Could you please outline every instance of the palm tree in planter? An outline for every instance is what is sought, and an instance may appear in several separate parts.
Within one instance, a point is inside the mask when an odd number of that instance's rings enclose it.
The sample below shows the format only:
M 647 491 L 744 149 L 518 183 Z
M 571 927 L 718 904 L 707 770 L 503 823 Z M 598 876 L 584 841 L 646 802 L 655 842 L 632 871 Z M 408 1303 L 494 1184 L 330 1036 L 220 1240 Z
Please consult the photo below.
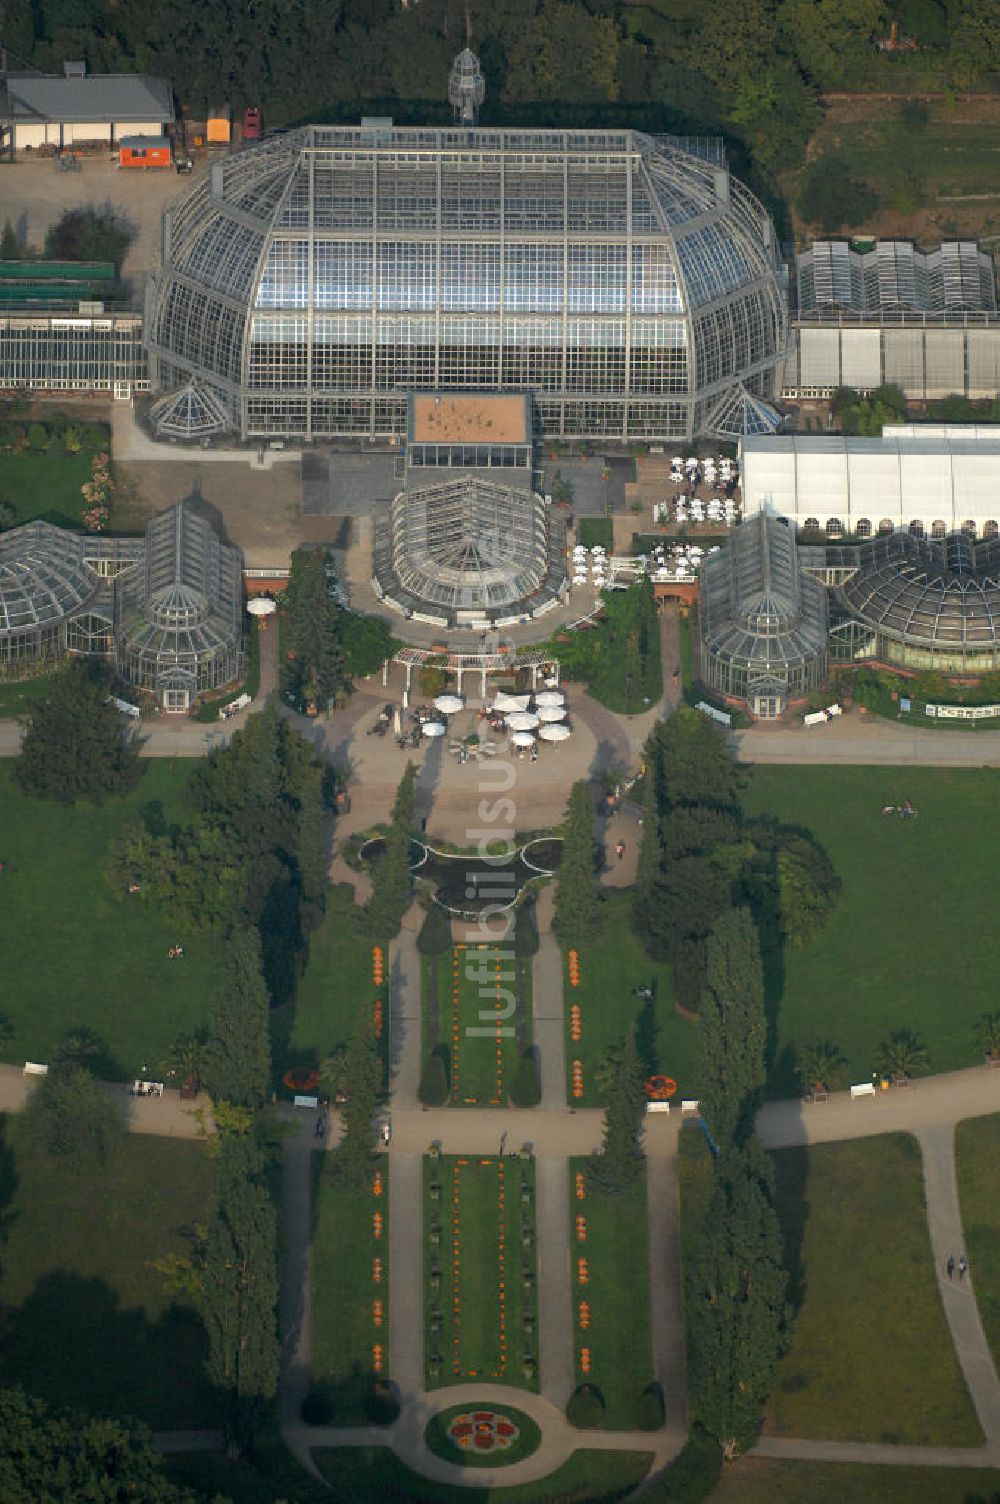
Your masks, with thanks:
M 894 1080 L 907 1080 L 927 1069 L 929 1064 L 928 1050 L 922 1040 L 911 1029 L 902 1029 L 889 1032 L 881 1046 L 880 1053 L 880 1066 L 884 1073 Z
M 988 1064 L 1000 1069 L 1000 1011 L 993 1011 L 982 1016 L 978 1021 L 977 1028 L 978 1039 Z
M 204 1030 L 180 1034 L 172 1044 L 164 1064 L 167 1076 L 179 1083 L 182 1093 L 186 1095 L 197 1095 L 200 1088 L 201 1075 L 204 1068 L 207 1036 Z
M 839 1047 L 830 1040 L 818 1039 L 803 1047 L 797 1066 L 797 1073 L 804 1096 L 835 1090 L 843 1083 L 846 1061 Z

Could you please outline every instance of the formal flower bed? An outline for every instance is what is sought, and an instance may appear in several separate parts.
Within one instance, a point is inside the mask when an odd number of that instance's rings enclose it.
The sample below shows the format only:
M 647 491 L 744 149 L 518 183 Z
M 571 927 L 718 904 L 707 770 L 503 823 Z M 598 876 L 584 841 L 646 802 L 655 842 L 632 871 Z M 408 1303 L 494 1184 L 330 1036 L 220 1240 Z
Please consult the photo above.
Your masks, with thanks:
M 431 1418 L 425 1430 L 425 1440 L 430 1451 L 445 1460 L 466 1467 L 502 1467 L 522 1460 L 536 1451 L 540 1441 L 540 1433 L 537 1425 L 528 1415 L 512 1407 L 497 1409 L 493 1406 L 471 1407 L 467 1405 L 444 1410 Z
M 494 945 L 458 945 L 445 955 L 439 977 L 439 994 L 442 1004 L 441 1033 L 447 1040 L 450 1056 L 450 1093 L 453 1104 L 467 1106 L 504 1106 L 518 1053 L 515 1001 L 519 986 L 514 960 Z
M 534 1165 L 531 1157 L 446 1157 L 432 1153 L 425 1162 L 425 1353 L 428 1388 L 475 1379 L 537 1388 L 537 1337 L 534 1205 Z

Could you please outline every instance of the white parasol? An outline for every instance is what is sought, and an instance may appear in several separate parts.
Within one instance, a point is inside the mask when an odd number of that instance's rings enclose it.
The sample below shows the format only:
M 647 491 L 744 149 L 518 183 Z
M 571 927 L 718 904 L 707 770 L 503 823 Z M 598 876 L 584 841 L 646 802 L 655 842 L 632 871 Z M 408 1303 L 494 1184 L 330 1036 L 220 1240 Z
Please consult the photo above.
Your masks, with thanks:
M 526 711 L 529 703 L 529 695 L 514 696 L 498 690 L 493 705 L 494 712 L 504 713 Z
M 507 716 L 507 725 L 510 730 L 515 732 L 522 731 L 533 731 L 539 724 L 539 716 L 526 711 L 519 711 Z
M 445 693 L 436 697 L 433 701 L 434 708 L 446 715 L 454 714 L 463 708 L 464 702 L 460 696 L 449 693 Z
M 538 720 L 544 723 L 557 723 L 562 721 L 566 714 L 565 706 L 550 706 L 546 705 L 539 708 L 538 713 Z
M 538 734 L 541 739 L 552 743 L 564 741 L 571 736 L 570 728 L 562 724 L 549 724 L 541 727 Z
M 536 705 L 540 708 L 544 706 L 560 706 L 564 704 L 564 695 L 561 691 L 555 690 L 544 690 L 537 693 L 535 697 Z
M 534 734 L 529 731 L 518 731 L 513 733 L 510 739 L 512 744 L 516 747 L 525 748 L 532 746 L 535 740 Z
M 264 617 L 275 612 L 277 608 L 275 601 L 269 597 L 258 596 L 250 599 L 247 604 L 248 613 L 257 617 Z
M 446 734 L 446 728 L 443 723 L 436 721 L 431 721 L 422 723 L 421 730 L 421 734 L 426 737 L 433 738 L 439 737 Z

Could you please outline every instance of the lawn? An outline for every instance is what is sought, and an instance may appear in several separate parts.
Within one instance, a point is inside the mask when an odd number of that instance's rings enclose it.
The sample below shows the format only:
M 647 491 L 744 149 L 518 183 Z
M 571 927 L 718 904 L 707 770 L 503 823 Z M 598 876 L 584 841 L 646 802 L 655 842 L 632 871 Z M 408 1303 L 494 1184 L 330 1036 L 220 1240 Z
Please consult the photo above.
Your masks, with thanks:
M 778 1206 L 785 1238 L 791 1301 L 797 1308 L 789 1350 L 780 1363 L 766 1418 L 766 1431 L 773 1435 L 900 1444 L 968 1446 L 980 1445 L 982 1437 L 956 1358 L 940 1300 L 926 1223 L 921 1159 L 916 1140 L 902 1133 L 775 1153 Z
M 424 1159 L 425 1305 L 425 1363 L 429 1390 L 474 1379 L 538 1390 L 534 1165 L 530 1157 L 428 1157 Z
M 601 1393 L 606 1404 L 605 1428 L 612 1430 L 632 1429 L 636 1424 L 636 1406 L 653 1377 L 649 1321 L 649 1262 L 645 1176 L 641 1176 L 632 1187 L 617 1196 L 601 1193 L 587 1179 L 585 1158 L 570 1159 L 571 1265 L 576 1383 L 593 1383 Z
M 81 487 L 91 476 L 92 451 L 51 459 L 46 454 L 0 454 L 0 498 L 13 504 L 16 511 L 15 525 L 38 519 L 78 529 L 82 527 L 82 514 L 85 504 Z
M 313 1448 L 312 1458 L 333 1489 L 330 1497 L 337 1504 L 611 1504 L 629 1495 L 648 1472 L 653 1454 L 626 1451 L 576 1450 L 560 1468 L 536 1482 L 507 1487 L 482 1488 L 441 1484 L 412 1473 L 388 1448 Z
M 206 1220 L 212 1165 L 202 1145 L 133 1134 L 124 1141 L 111 1165 L 87 1171 L 48 1156 L 27 1143 L 19 1124 L 0 1117 L 0 1178 L 4 1203 L 0 1225 L 0 1383 L 18 1383 L 49 1402 L 94 1412 L 135 1416 L 157 1429 L 211 1426 L 220 1415 L 204 1370 L 206 1340 L 199 1316 L 166 1289 L 150 1262 L 173 1252 L 190 1252 L 190 1228 Z
M 720 1480 L 705 1504 L 820 1504 L 922 1504 L 983 1504 L 1000 1490 L 1000 1472 L 975 1469 L 953 1469 L 790 1461 L 746 1457 L 724 1467 Z M 650 1504 L 656 1500 L 655 1489 L 650 1496 Z
M 52 674 L 43 674 L 36 678 L 19 680 L 15 679 L 0 679 L 0 718 L 10 718 L 22 715 L 47 692 L 52 680 Z
M 795 1049 L 816 1038 L 830 1038 L 841 1047 L 852 1081 L 871 1079 L 880 1043 L 890 1029 L 911 1028 L 925 1040 L 934 1073 L 979 1063 L 982 1057 L 973 1033 L 976 1019 L 995 1006 L 995 977 L 1000 967 L 1000 931 L 992 920 L 996 872 L 995 823 L 1000 771 L 856 767 L 756 766 L 744 803 L 748 814 L 774 813 L 784 823 L 806 827 L 827 850 L 844 885 L 839 905 L 823 932 L 804 948 L 786 950 L 776 1022 L 770 1089 L 776 1096 L 795 1093 Z M 910 799 L 920 814 L 913 820 L 883 819 L 880 808 Z
M 388 1044 L 388 985 L 375 986 L 373 969 L 373 947 L 359 929 L 360 910 L 354 904 L 351 889 L 346 884 L 327 890 L 325 916 L 319 929 L 309 937 L 307 962 L 294 1003 L 272 1015 L 272 1045 L 277 1079 L 291 1067 L 318 1068 L 335 1047 L 346 1044 L 352 1034 L 359 1009 L 381 1001 L 383 1037 Z
M 334 1408 L 333 1424 L 366 1423 L 365 1403 L 374 1382 L 389 1376 L 388 1321 L 389 1317 L 388 1221 L 389 1201 L 388 1161 L 382 1155 L 369 1187 L 357 1191 L 323 1173 L 327 1156 L 314 1155 L 315 1182 L 313 1198 L 314 1218 L 312 1250 L 312 1371 L 314 1386 L 329 1396 Z
M 185 933 L 183 961 L 167 959 L 178 932 L 151 901 L 113 895 L 102 873 L 120 831 L 145 814 L 169 821 L 181 816 L 183 792 L 193 765 L 190 760 L 157 759 L 143 761 L 143 776 L 136 791 L 98 806 L 83 802 L 71 807 L 23 796 L 10 780 L 11 762 L 0 763 L 0 947 L 3 957 L 3 995 L 0 1010 L 10 1021 L 12 1034 L 0 1047 L 5 1061 L 47 1060 L 56 1042 L 70 1029 L 85 1026 L 101 1039 L 100 1073 L 118 1080 L 133 1075 L 143 1062 L 156 1069 L 176 1035 L 207 1023 L 223 960 L 217 935 Z
M 1000 1365 L 1000 1207 L 997 1196 L 1000 1155 L 1000 1118 L 1000 1114 L 960 1122 L 956 1127 L 955 1147 L 961 1209 L 968 1257 L 981 1319 L 996 1365 Z
M 666 1073 L 678 1082 L 678 1097 L 697 1097 L 699 1044 L 697 1025 L 678 1016 L 672 1003 L 669 967 L 650 961 L 630 924 L 630 893 L 608 891 L 603 907 L 601 935 L 578 953 L 578 985 L 572 986 L 568 955 L 564 955 L 564 1002 L 568 1090 L 575 1105 L 596 1106 L 603 1100 L 596 1077 L 609 1048 L 623 1038 L 629 1027 L 635 1027 L 639 1052 L 645 1071 Z M 573 1061 L 579 1061 L 583 1069 L 583 1096 L 573 1094 Z M 635 988 L 642 986 L 655 992 L 652 1002 L 635 996 Z M 578 1021 L 572 1009 L 579 1007 Z
M 530 961 L 506 960 L 507 951 L 492 945 L 456 946 L 437 959 L 428 959 L 424 965 L 424 1027 L 427 1054 L 439 1043 L 447 1043 L 450 1054 L 450 1092 L 453 1105 L 505 1106 L 519 1056 L 531 1043 Z M 429 975 L 431 966 L 437 972 L 433 978 Z

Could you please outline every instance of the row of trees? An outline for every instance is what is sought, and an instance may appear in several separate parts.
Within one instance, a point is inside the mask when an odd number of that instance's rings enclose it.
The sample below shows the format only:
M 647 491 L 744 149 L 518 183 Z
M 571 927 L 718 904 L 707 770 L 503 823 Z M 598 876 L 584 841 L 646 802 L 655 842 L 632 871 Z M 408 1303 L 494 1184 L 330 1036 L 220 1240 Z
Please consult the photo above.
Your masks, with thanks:
M 807 831 L 785 826 L 768 817 L 747 821 L 741 810 L 741 777 L 717 726 L 695 710 L 683 706 L 667 720 L 659 722 L 646 743 L 643 830 L 633 907 L 633 923 L 651 956 L 672 964 L 677 1004 L 692 1014 L 699 1009 L 706 980 L 706 943 L 715 923 L 736 904 L 749 903 L 764 935 L 766 958 L 776 957 L 783 945 L 803 945 L 822 927 L 839 898 L 840 882 L 826 853 Z
M 658 624 L 651 583 L 645 579 L 624 590 L 606 592 L 601 616 L 585 630 L 560 634 L 556 641 L 563 674 L 586 681 L 590 694 L 610 708 L 621 713 L 639 713 L 660 697 L 662 690 Z
M 701 1112 L 716 1149 L 714 1183 L 702 1226 L 698 1257 L 684 1264 L 686 1307 L 689 1326 L 689 1377 L 693 1418 L 718 1441 L 724 1456 L 734 1456 L 753 1441 L 787 1335 L 786 1283 L 770 1160 L 752 1131 L 766 1072 L 766 1025 L 760 943 L 750 910 L 743 905 L 722 915 L 707 937 L 705 985 L 700 1012 L 702 1059 Z
M 318 547 L 298 550 L 292 556 L 291 577 L 281 604 L 287 618 L 282 635 L 285 651 L 281 668 L 283 689 L 288 699 L 299 708 L 313 713 L 331 707 L 350 692 L 356 679 L 373 673 L 395 652 L 396 644 L 384 619 L 359 615 L 340 608 L 338 585 L 330 551 Z

